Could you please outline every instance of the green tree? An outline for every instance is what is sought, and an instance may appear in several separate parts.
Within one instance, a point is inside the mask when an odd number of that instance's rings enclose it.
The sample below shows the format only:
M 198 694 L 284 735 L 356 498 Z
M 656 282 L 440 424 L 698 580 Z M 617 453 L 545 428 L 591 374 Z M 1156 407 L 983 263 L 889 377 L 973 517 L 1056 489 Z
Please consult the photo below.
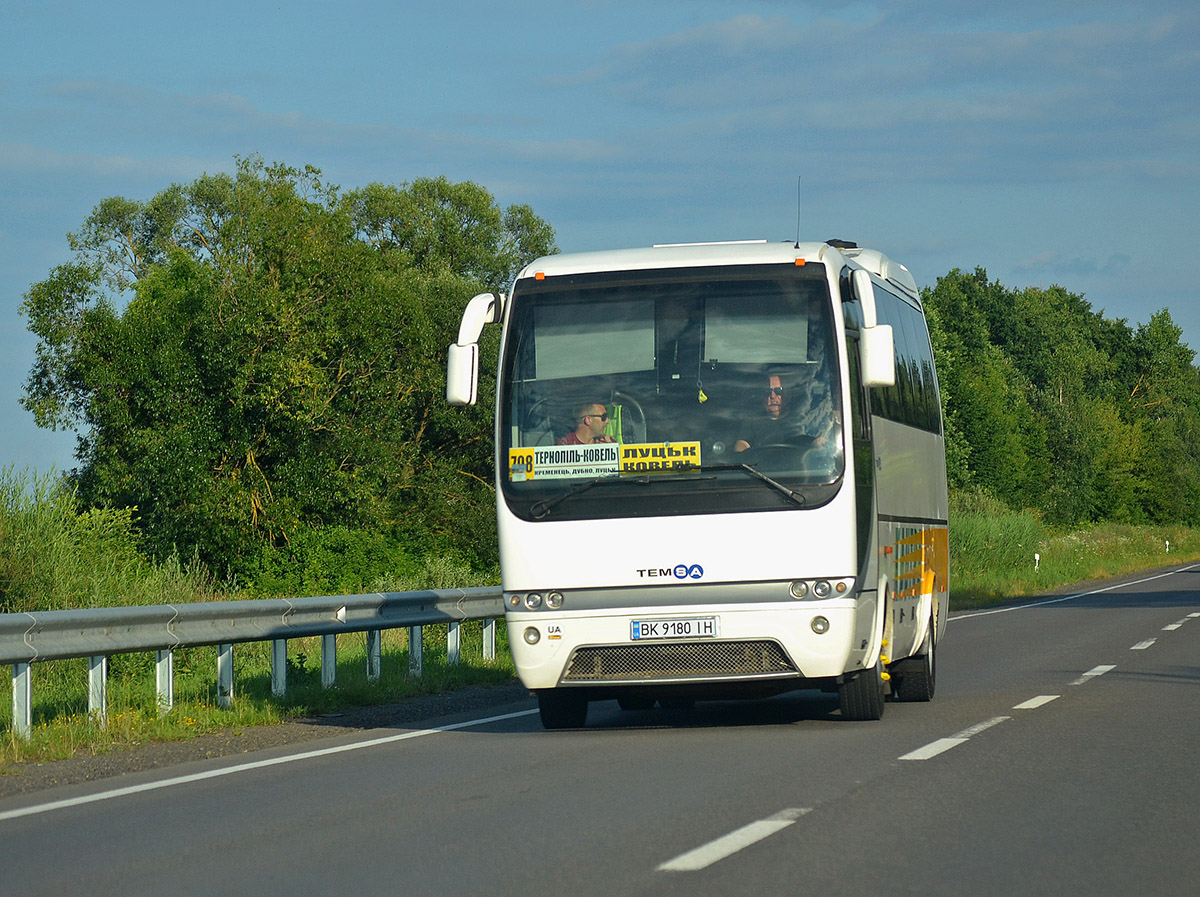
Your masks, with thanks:
M 378 185 L 345 194 L 322 182 L 317 169 L 299 168 L 240 159 L 233 175 L 207 175 L 186 186 L 171 186 L 144 204 L 118 198 L 101 202 L 70 241 L 77 257 L 28 290 L 23 308 L 40 343 L 23 400 L 41 426 L 74 428 L 79 434 L 75 480 L 82 503 L 98 507 L 136 507 L 147 547 L 157 555 L 197 550 L 208 563 L 244 573 L 265 546 L 285 545 L 304 527 L 374 529 L 416 546 L 452 543 L 483 565 L 492 558 L 491 425 L 487 406 L 467 412 L 445 408 L 443 360 L 466 298 L 482 288 L 497 286 L 526 258 L 554 250 L 551 228 L 522 206 L 501 211 L 484 188 L 439 179 L 394 187 Z
M 1171 522 L 1197 520 L 1200 478 L 1200 374 L 1167 311 L 1160 311 L 1134 333 L 1123 320 L 1108 320 L 1080 296 L 1058 287 L 1011 290 L 988 280 L 985 270 L 969 274 L 954 269 L 924 294 L 943 393 L 949 474 L 953 487 L 984 490 L 1015 509 L 1036 508 L 1052 523 L 1071 524 L 1101 520 Z
M 1003 348 L 992 341 L 992 318 L 1012 301 L 1008 291 L 997 283 L 991 283 L 982 268 L 969 275 L 955 269 L 942 278 L 922 296 L 932 327 L 931 336 L 939 373 L 947 435 L 948 473 L 952 487 L 982 489 L 1016 507 L 1031 505 L 1044 482 L 1046 449 L 1044 428 L 1029 404 L 1030 384 Z

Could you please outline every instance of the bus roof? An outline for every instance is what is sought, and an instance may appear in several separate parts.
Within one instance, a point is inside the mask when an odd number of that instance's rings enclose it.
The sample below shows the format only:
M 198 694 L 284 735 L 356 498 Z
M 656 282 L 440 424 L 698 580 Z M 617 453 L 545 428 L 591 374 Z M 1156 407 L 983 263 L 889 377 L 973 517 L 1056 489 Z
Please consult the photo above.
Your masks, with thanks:
M 646 248 L 586 252 L 546 256 L 533 261 L 519 273 L 518 278 L 543 275 L 548 277 L 612 271 L 627 271 L 687 267 L 774 264 L 795 264 L 809 261 L 834 264 L 838 269 L 847 264 L 861 267 L 917 297 L 916 282 L 907 269 L 876 250 L 845 246 L 836 247 L 826 242 L 795 243 L 788 241 L 769 243 L 765 241 L 747 241 L 659 245 Z

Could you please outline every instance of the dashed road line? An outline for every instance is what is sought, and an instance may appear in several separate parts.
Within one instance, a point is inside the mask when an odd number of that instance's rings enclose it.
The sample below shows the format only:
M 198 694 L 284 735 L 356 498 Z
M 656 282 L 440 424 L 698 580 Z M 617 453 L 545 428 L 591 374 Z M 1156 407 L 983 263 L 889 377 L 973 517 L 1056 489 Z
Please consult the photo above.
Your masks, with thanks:
M 1042 695 L 1030 699 L 1013 707 L 1014 710 L 1023 710 L 1036 709 L 1059 698 L 1059 695 Z
M 1174 631 L 1178 629 L 1182 626 L 1185 621 L 1180 621 L 1175 623 L 1169 624 L 1163 627 L 1161 631 Z
M 937 740 L 899 757 L 898 760 L 914 761 L 927 760 L 966 742 L 969 739 L 950 737 Z
M 936 740 L 920 748 L 900 756 L 899 760 L 917 761 L 930 759 L 946 751 L 965 743 L 972 737 L 1012 718 L 1007 716 L 998 716 L 968 728 L 953 736 Z
M 1146 650 L 1155 644 L 1156 640 L 1152 638 L 1150 639 L 1144 640 L 1130 647 L 1130 650 Z
M 749 824 L 659 865 L 656 871 L 699 871 L 772 835 L 793 824 L 804 815 L 810 812 L 812 808 L 788 808 L 770 817 Z
M 1115 665 L 1099 665 L 1085 673 L 1079 678 L 1069 684 L 1073 686 L 1083 685 L 1095 678 L 1100 676 L 1115 669 Z

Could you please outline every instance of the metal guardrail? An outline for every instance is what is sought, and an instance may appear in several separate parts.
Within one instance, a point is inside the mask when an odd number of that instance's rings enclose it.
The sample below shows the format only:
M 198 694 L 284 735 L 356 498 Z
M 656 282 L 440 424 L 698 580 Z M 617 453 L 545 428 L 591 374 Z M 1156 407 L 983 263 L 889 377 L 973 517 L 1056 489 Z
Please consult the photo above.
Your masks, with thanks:
M 271 672 L 273 695 L 282 696 L 286 690 L 286 640 L 309 636 L 322 636 L 322 686 L 331 687 L 336 683 L 336 638 L 340 633 L 367 632 L 367 679 L 379 679 L 382 630 L 409 627 L 409 671 L 420 676 L 423 663 L 421 626 L 447 622 L 447 658 L 457 664 L 460 650 L 459 624 L 468 620 L 484 620 L 484 658 L 495 657 L 495 619 L 504 615 L 503 597 L 499 585 L 475 588 L 295 598 L 0 614 L 0 663 L 12 665 L 14 734 L 27 739 L 32 731 L 32 663 L 79 657 L 89 657 L 89 713 L 103 723 L 107 715 L 107 657 L 117 654 L 155 651 L 158 704 L 163 712 L 173 706 L 173 651 L 182 647 L 217 645 L 217 704 L 230 707 L 233 697 L 233 646 L 238 643 L 272 641 Z

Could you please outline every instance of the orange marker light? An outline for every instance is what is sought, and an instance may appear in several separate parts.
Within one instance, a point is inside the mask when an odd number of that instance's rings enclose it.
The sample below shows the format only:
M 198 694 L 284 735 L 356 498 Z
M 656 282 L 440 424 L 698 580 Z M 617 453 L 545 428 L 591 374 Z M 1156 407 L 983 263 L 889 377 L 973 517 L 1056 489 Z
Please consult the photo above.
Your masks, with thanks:
M 545 280 L 545 274 L 542 272 L 536 272 L 535 275 L 535 280 L 540 281 Z
M 803 258 L 798 258 L 794 260 L 796 266 L 805 266 L 807 261 Z

